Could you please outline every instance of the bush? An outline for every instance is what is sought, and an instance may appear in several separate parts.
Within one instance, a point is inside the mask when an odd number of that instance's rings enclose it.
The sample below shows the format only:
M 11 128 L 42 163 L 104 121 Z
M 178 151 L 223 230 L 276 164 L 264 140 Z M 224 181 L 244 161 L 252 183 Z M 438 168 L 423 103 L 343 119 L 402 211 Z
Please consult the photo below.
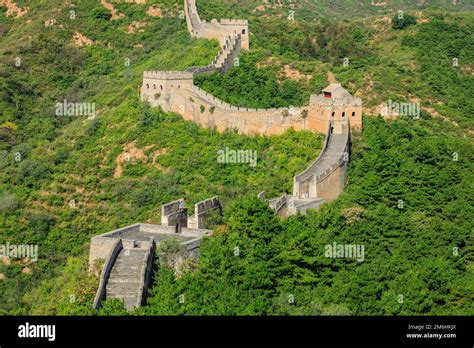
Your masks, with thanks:
M 41 161 L 37 160 L 25 160 L 20 163 L 18 170 L 18 179 L 23 182 L 32 181 L 37 181 L 42 179 L 46 177 L 48 173 L 48 169 Z
M 110 12 L 105 9 L 101 8 L 98 8 L 94 10 L 94 17 L 97 19 L 110 20 L 112 16 Z
M 392 28 L 398 30 L 400 30 L 412 25 L 416 24 L 416 21 L 415 17 L 405 14 L 404 14 L 400 16 L 397 14 L 392 19 Z
M 15 195 L 7 192 L 0 196 L 0 212 L 11 213 L 12 213 L 17 209 L 19 205 Z
M 153 201 L 154 197 L 154 191 L 149 188 L 145 187 L 142 187 L 132 192 L 131 197 L 131 202 L 134 206 L 139 207 L 143 207 L 149 204 Z

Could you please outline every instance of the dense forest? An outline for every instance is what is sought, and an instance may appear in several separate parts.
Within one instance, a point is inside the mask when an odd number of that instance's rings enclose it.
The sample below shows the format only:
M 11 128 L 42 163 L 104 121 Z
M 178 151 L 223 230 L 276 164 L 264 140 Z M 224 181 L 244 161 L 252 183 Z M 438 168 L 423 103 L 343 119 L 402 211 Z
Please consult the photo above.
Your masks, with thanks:
M 143 70 L 176 69 L 208 64 L 219 50 L 217 42 L 190 39 L 180 13 L 182 1 L 150 1 L 146 4 L 113 3 L 122 17 L 113 20 L 111 13 L 96 0 L 79 1 L 73 6 L 58 0 L 42 2 L 15 1 L 19 7 L 28 6 L 27 13 L 17 18 L 0 6 L 0 242 L 39 245 L 39 261 L 0 259 L 0 314 L 127 315 L 119 301 L 109 301 L 97 312 L 91 305 L 98 284 L 97 275 L 86 271 L 90 237 L 136 222 L 160 223 L 160 205 L 183 196 L 189 204 L 218 194 L 224 206 L 224 217 L 213 225 L 214 235 L 203 241 L 200 258 L 178 277 L 160 258 L 147 305 L 135 311 L 132 315 L 445 315 L 474 313 L 474 253 L 472 241 L 474 227 L 473 142 L 474 16 L 472 12 L 451 12 L 470 9 L 445 6 L 411 13 L 417 22 L 391 26 L 392 12 L 366 18 L 328 20 L 325 15 L 341 17 L 343 0 L 333 6 L 320 1 L 323 11 L 310 10 L 291 21 L 269 8 L 268 17 L 253 11 L 255 1 L 245 1 L 241 7 L 224 1 L 197 1 L 204 18 L 248 17 L 251 31 L 251 51 L 239 55 L 240 64 L 224 75 L 215 74 L 197 78 L 196 83 L 216 96 L 239 106 L 272 107 L 306 104 L 310 94 L 320 92 L 330 71 L 350 92 L 362 98 L 365 108 L 364 131 L 352 133 L 352 150 L 346 189 L 339 199 L 317 211 L 280 220 L 256 194 L 264 189 L 270 197 L 291 191 L 292 176 L 304 169 L 321 151 L 324 135 L 290 131 L 280 136 L 253 137 L 201 128 L 175 114 L 149 108 L 138 99 Z M 405 116 L 387 120 L 376 116 L 375 107 L 388 100 L 419 100 L 423 109 L 419 121 Z M 227 165 L 216 162 L 216 151 L 225 147 L 258 150 L 258 166 Z M 54 104 L 63 100 L 92 102 L 98 107 L 98 118 L 54 116 Z M 365 244 L 365 261 L 325 258 L 324 246 L 333 243 Z M 151 17 L 146 11 L 155 2 L 161 8 L 161 16 Z M 135 154 L 130 162 L 119 162 L 127 148 Z M 415 10 L 400 0 L 402 10 Z M 363 17 L 377 12 L 358 10 Z

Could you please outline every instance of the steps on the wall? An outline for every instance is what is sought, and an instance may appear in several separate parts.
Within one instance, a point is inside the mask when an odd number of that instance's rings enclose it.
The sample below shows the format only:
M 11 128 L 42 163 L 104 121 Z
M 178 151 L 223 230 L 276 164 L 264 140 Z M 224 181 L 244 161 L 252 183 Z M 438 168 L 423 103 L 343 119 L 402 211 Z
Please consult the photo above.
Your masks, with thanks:
M 123 300 L 126 309 L 130 310 L 139 305 L 141 299 L 140 286 L 142 282 L 142 271 L 144 259 L 146 257 L 147 249 L 143 248 L 123 248 L 119 254 L 112 268 L 106 287 L 106 298 L 111 299 L 115 298 Z
M 320 175 L 327 171 L 330 167 L 344 155 L 344 153 L 347 141 L 347 134 L 332 134 L 326 150 L 319 159 L 318 164 L 315 168 L 312 174 L 316 176 Z
M 212 62 L 212 63 L 206 66 L 199 66 L 191 67 L 185 70 L 187 72 L 193 73 L 194 75 L 216 71 L 222 72 L 223 73 L 227 71 L 233 63 L 233 61 L 229 62 L 229 59 L 233 56 L 237 55 L 241 48 L 241 39 L 239 34 L 235 36 L 228 36 L 228 37 L 224 46 L 217 55 Z M 237 54 L 233 54 L 237 51 Z

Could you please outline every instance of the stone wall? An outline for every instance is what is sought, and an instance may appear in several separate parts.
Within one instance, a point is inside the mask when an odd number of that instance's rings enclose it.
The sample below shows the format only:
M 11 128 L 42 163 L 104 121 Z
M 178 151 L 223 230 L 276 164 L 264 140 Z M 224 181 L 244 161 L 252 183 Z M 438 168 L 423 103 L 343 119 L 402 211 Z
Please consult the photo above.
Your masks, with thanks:
M 336 199 L 343 192 L 345 184 L 346 170 L 347 166 L 347 162 L 341 162 L 341 164 L 328 175 L 323 179 L 317 182 L 316 189 L 316 193 L 317 197 L 323 198 L 326 202 L 330 202 Z
M 294 177 L 293 195 L 298 198 L 321 198 L 328 202 L 334 200 L 343 191 L 347 164 L 349 157 L 349 124 L 347 120 L 341 120 L 337 121 L 329 121 L 327 133 L 323 149 L 317 159 L 311 163 L 307 169 L 300 174 Z
M 328 124 L 328 122 L 334 121 L 338 127 L 338 122 L 348 122 L 351 129 L 362 129 L 362 103 L 360 98 L 325 98 L 321 95 L 311 95 L 308 110 L 308 129 L 315 129 L 322 133 L 326 133 Z
M 273 209 L 278 216 L 282 217 L 287 216 L 288 204 L 288 198 L 289 198 L 287 194 L 285 194 L 281 196 L 280 197 L 268 200 L 269 205 L 271 209 Z
M 217 211 L 222 215 L 222 209 L 219 201 L 217 196 L 201 201 L 195 204 L 195 209 L 194 216 L 188 219 L 188 223 L 190 228 L 204 229 L 206 225 L 208 217 L 212 212 Z
M 325 98 L 321 95 L 312 95 L 308 106 L 299 108 L 263 109 L 256 109 L 237 107 L 221 101 L 193 84 L 193 74 L 217 70 L 224 72 L 232 66 L 241 46 L 248 49 L 248 22 L 244 20 L 234 20 L 224 19 L 219 22 L 212 20 L 210 24 L 201 20 L 196 7 L 195 0 L 185 0 L 185 10 L 188 29 L 192 36 L 219 40 L 221 47 L 219 54 L 210 65 L 203 67 L 192 67 L 186 72 L 172 72 L 148 71 L 144 72 L 141 94 L 142 100 L 146 100 L 154 107 L 161 106 L 165 112 L 171 111 L 181 114 L 185 119 L 193 121 L 204 127 L 211 127 L 221 131 L 230 128 L 235 129 L 244 134 L 280 134 L 291 128 L 298 130 L 310 130 L 325 133 L 329 122 L 347 120 L 353 129 L 362 127 L 362 108 L 360 99 L 354 98 L 347 93 L 343 93 L 337 98 Z
M 173 226 L 176 228 L 176 232 L 180 233 L 183 227 L 188 227 L 188 211 L 186 207 L 185 209 L 184 199 L 181 199 L 162 205 L 161 212 L 161 221 L 162 225 Z
M 280 134 L 291 128 L 298 130 L 311 129 L 308 124 L 320 124 L 315 122 L 310 123 L 302 117 L 304 108 L 257 109 L 233 106 L 213 96 L 196 86 L 187 87 L 189 81 L 173 80 L 175 86 L 171 87 L 171 83 L 160 80 L 153 81 L 149 78 L 145 78 L 142 87 L 142 100 L 147 100 L 153 108 L 160 106 L 166 112 L 175 112 L 182 115 L 184 119 L 194 121 L 203 127 L 216 128 L 219 132 L 228 129 L 235 129 L 244 134 Z M 172 90 L 165 90 L 160 96 L 155 96 L 154 86 L 170 86 Z
M 95 296 L 93 306 L 94 309 L 99 309 L 101 302 L 104 298 L 106 294 L 106 286 L 108 278 L 116 259 L 118 255 L 121 251 L 123 247 L 121 239 L 110 239 L 114 243 L 109 247 L 106 258 L 104 256 L 105 262 L 103 268 L 100 275 L 100 279 L 98 289 Z
M 119 298 L 125 300 L 126 309 L 142 305 L 146 297 L 148 287 L 151 283 L 155 252 L 155 246 L 170 237 L 178 238 L 185 251 L 185 258 L 193 258 L 198 256 L 200 244 L 203 237 L 212 235 L 212 231 L 201 229 L 182 228 L 182 232 L 177 234 L 172 226 L 145 224 L 135 224 L 93 237 L 91 243 L 90 262 L 94 261 L 98 256 L 106 260 L 100 277 L 100 281 L 93 305 L 96 309 L 100 307 L 101 301 L 105 298 Z M 200 212 L 206 212 L 215 202 L 211 200 L 200 207 Z M 164 208 L 167 213 L 174 209 L 173 203 Z M 134 275 L 133 269 L 140 271 Z M 100 252 L 96 249 L 100 247 Z
M 191 36 L 194 37 L 218 40 L 221 46 L 224 46 L 226 39 L 230 36 L 234 36 L 241 35 L 241 45 L 244 50 L 249 50 L 249 41 L 248 20 L 229 19 L 222 19 L 218 22 L 215 18 L 209 23 L 200 19 L 195 0 L 184 0 L 185 8 L 185 12 L 188 30 Z
M 233 106 L 217 98 L 194 85 L 193 80 L 194 74 L 217 70 L 224 72 L 231 67 L 241 47 L 248 49 L 248 22 L 244 20 L 212 20 L 210 24 L 200 19 L 194 0 L 185 0 L 186 19 L 189 31 L 192 36 L 219 40 L 221 47 L 219 54 L 210 65 L 203 67 L 193 67 L 184 72 L 144 72 L 143 83 L 141 89 L 141 99 L 149 102 L 151 106 L 160 107 L 166 112 L 174 112 L 180 114 L 184 119 L 193 121 L 203 127 L 214 128 L 220 131 L 234 129 L 241 133 L 251 135 L 260 134 L 267 135 L 280 134 L 291 128 L 295 130 L 309 130 L 327 134 L 323 150 L 320 155 L 305 171 L 294 178 L 293 196 L 284 195 L 278 199 L 270 200 L 269 204 L 280 215 L 286 215 L 299 210 L 305 210 L 335 199 L 342 191 L 344 187 L 349 147 L 349 129 L 362 129 L 362 106 L 361 99 L 355 98 L 338 83 L 332 83 L 322 91 L 321 95 L 311 95 L 308 106 L 273 109 L 256 109 Z M 197 215 L 188 219 L 188 225 L 194 227 L 203 226 L 204 222 Z
M 137 298 L 138 298 L 137 302 L 136 307 L 140 307 L 141 305 L 145 304 L 148 293 L 148 288 L 152 285 L 153 269 L 155 255 L 156 245 L 154 241 L 151 241 L 148 245 L 147 251 L 143 260 L 141 267 L 141 271 L 140 284 L 138 288 L 138 294 Z
M 333 121 L 336 126 L 341 122 L 349 122 L 351 128 L 358 129 L 362 128 L 362 107 L 360 99 L 356 98 L 342 100 L 332 99 L 325 99 L 317 95 L 312 95 L 308 106 L 272 109 L 257 109 L 233 106 L 217 98 L 203 90 L 193 84 L 193 74 L 181 72 L 153 72 L 145 71 L 141 91 L 141 99 L 149 102 L 151 106 L 156 107 L 160 106 L 166 112 L 175 112 L 182 115 L 184 119 L 193 121 L 204 127 L 211 127 L 221 131 L 230 128 L 236 129 L 242 134 L 280 134 L 291 128 L 298 130 L 310 130 L 322 133 L 326 133 L 329 122 Z M 308 113 L 304 119 L 304 112 Z
M 104 235 L 100 235 L 92 238 L 90 243 L 89 264 L 91 268 L 96 259 L 106 259 L 110 252 L 113 248 L 115 244 L 115 240 L 113 238 L 109 238 Z M 120 235 L 120 233 L 125 233 L 129 231 L 137 230 L 139 228 L 139 224 L 128 226 L 124 228 L 118 229 L 109 233 L 111 236 Z

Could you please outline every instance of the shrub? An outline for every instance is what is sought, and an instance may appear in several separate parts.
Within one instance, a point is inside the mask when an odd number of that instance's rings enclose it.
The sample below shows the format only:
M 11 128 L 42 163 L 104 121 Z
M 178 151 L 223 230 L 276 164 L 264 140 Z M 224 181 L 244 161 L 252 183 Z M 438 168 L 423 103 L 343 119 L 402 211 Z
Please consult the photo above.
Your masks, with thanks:
M 400 17 L 397 13 L 392 19 L 392 28 L 398 30 L 400 30 L 412 25 L 416 24 L 416 20 L 415 17 L 405 14 L 401 15 Z
M 11 213 L 12 213 L 17 209 L 19 205 L 17 200 L 14 194 L 7 192 L 0 196 L 0 212 Z
M 29 179 L 35 181 L 45 178 L 47 174 L 48 170 L 44 164 L 38 160 L 25 160 L 20 163 L 18 170 L 18 179 L 21 181 L 26 181 Z
M 97 19 L 110 20 L 112 16 L 110 12 L 105 9 L 101 8 L 96 8 L 93 13 L 94 13 L 94 17 Z

